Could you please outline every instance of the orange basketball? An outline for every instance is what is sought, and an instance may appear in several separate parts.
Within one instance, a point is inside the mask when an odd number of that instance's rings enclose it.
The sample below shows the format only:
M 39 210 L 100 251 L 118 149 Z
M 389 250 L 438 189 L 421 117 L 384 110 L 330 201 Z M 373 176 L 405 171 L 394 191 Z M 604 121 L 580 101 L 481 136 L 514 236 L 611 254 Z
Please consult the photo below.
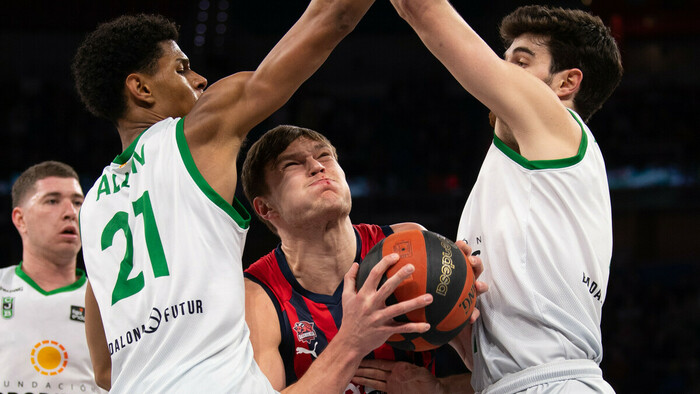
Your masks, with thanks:
M 415 268 L 412 276 L 403 281 L 387 300 L 388 305 L 414 298 L 426 293 L 433 294 L 433 302 L 425 308 L 415 310 L 394 319 L 399 322 L 428 322 L 431 326 L 430 330 L 422 334 L 412 333 L 392 335 L 387 342 L 390 346 L 411 351 L 422 351 L 436 348 L 450 341 L 464 328 L 475 306 L 476 294 L 474 273 L 465 256 L 453 242 L 442 236 L 431 231 L 410 230 L 393 234 L 381 241 L 372 248 L 361 263 L 357 279 L 357 289 L 363 285 L 372 268 L 385 256 L 394 252 L 398 253 L 400 257 L 399 261 L 388 269 L 380 282 L 380 286 L 406 264 L 413 264 Z

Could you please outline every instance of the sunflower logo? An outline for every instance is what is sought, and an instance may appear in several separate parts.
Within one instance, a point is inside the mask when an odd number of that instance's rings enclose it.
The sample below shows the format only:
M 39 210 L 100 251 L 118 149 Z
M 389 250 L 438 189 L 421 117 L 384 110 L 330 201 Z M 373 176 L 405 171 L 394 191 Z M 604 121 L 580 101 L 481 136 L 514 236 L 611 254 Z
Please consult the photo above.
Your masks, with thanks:
M 52 376 L 59 374 L 64 370 L 68 362 L 68 354 L 64 346 L 55 341 L 49 340 L 43 340 L 35 345 L 31 352 L 31 362 L 35 370 L 43 375 Z

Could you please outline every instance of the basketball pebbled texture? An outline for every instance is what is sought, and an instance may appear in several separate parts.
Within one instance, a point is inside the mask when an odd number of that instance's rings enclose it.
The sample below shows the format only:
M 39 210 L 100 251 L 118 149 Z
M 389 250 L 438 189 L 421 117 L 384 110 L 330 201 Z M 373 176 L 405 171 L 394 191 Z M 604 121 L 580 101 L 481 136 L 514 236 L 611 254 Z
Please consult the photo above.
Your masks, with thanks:
M 385 256 L 394 252 L 398 253 L 400 257 L 399 261 L 387 270 L 380 281 L 380 286 L 406 264 L 414 264 L 415 270 L 410 278 L 405 279 L 387 299 L 387 306 L 428 293 L 433 294 L 433 302 L 425 307 L 394 318 L 399 322 L 428 322 L 431 326 L 430 330 L 422 334 L 412 333 L 392 335 L 387 342 L 390 346 L 409 351 L 423 351 L 436 348 L 448 342 L 458 334 L 468 322 L 476 301 L 475 276 L 462 251 L 451 240 L 431 231 L 410 230 L 392 234 L 375 245 L 368 253 L 360 265 L 356 283 L 358 290 L 362 287 L 373 267 Z

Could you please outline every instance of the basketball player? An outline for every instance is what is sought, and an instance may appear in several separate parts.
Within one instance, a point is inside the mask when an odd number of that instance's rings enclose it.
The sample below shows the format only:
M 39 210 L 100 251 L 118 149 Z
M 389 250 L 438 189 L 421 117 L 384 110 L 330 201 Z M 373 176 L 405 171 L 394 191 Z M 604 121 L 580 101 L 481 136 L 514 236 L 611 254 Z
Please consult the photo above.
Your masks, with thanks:
M 77 255 L 81 247 L 78 224 L 78 212 L 84 200 L 77 173 L 67 164 L 54 161 L 46 161 L 30 167 L 19 176 L 12 187 L 12 220 L 22 239 L 22 261 L 17 265 L 0 269 L 0 295 L 3 307 L 0 322 L 0 380 L 4 383 L 2 392 L 24 392 L 37 389 L 42 392 L 82 393 L 103 391 L 96 386 L 84 331 L 85 311 L 84 302 L 87 279 L 84 271 L 76 268 Z
M 83 41 L 74 59 L 73 72 L 80 97 L 91 112 L 116 124 L 124 151 L 109 164 L 86 197 L 81 217 L 85 262 L 92 282 L 86 296 L 88 306 L 98 306 L 100 314 L 88 312 L 88 338 L 95 366 L 112 377 L 98 382 L 115 393 L 188 392 L 264 393 L 274 390 L 254 361 L 244 317 L 244 291 L 241 256 L 250 216 L 234 196 L 236 185 L 236 157 L 243 140 L 250 129 L 284 104 L 298 87 L 321 65 L 339 41 L 352 30 L 373 0 L 312 0 L 303 15 L 253 72 L 239 72 L 222 79 L 205 90 L 207 80 L 192 70 L 187 56 L 178 48 L 176 25 L 160 16 L 125 16 L 101 25 Z M 334 369 L 315 373 L 318 392 L 340 391 L 342 369 L 349 364 L 346 354 L 336 354 Z M 349 295 L 350 309 L 363 316 L 365 312 L 387 312 L 375 305 L 365 308 L 365 293 Z M 385 324 L 376 331 L 380 338 L 402 330 L 423 332 L 428 328 L 418 324 L 390 327 Z M 393 309 L 397 313 L 426 305 L 430 301 L 419 298 Z M 388 292 L 409 274 L 403 272 L 396 281 L 383 289 Z
M 341 352 L 356 350 L 356 365 L 367 353 L 372 358 L 393 360 L 397 362 L 384 361 L 385 369 L 389 371 L 400 361 L 419 365 L 431 378 L 429 384 L 459 383 L 456 388 L 468 383 L 468 375 L 458 379 L 451 377 L 439 382 L 427 370 L 435 371 L 434 352 L 406 352 L 394 349 L 380 341 L 374 342 L 365 337 L 370 328 L 358 323 L 346 305 L 342 279 L 355 281 L 345 273 L 360 262 L 374 245 L 394 232 L 424 228 L 416 223 L 401 223 L 383 227 L 365 224 L 353 225 L 350 219 L 351 197 L 344 173 L 338 162 L 335 148 L 326 137 L 312 130 L 293 126 L 278 126 L 265 134 L 249 148 L 240 176 L 244 191 L 259 218 L 280 238 L 281 242 L 277 248 L 254 263 L 246 271 L 246 319 L 251 330 L 251 338 L 256 360 L 276 390 L 296 388 L 301 382 L 295 383 L 311 366 L 327 370 L 331 360 L 324 357 L 328 351 Z M 353 380 L 373 385 L 349 384 L 346 393 L 368 393 L 375 389 L 386 390 L 387 375 L 376 380 L 376 373 L 362 369 Z M 472 258 L 477 275 L 481 266 L 478 258 Z M 472 252 L 465 243 L 460 243 L 466 255 Z M 348 381 L 355 371 L 356 366 L 348 372 Z
M 613 392 L 598 366 L 602 357 L 601 312 L 608 280 L 612 246 L 611 206 L 604 162 L 596 141 L 585 122 L 600 108 L 619 83 L 623 71 L 617 45 L 600 19 L 582 11 L 538 6 L 523 6 L 504 18 L 499 29 L 507 48 L 504 61 L 472 30 L 446 0 L 391 0 L 401 17 L 410 24 L 431 52 L 441 61 L 464 88 L 492 111 L 495 130 L 494 138 L 460 220 L 457 238 L 468 242 L 484 261 L 484 280 L 491 288 L 478 302 L 482 317 L 474 326 L 474 347 L 464 338 L 463 356 L 469 366 L 473 357 L 472 385 L 478 393 Z

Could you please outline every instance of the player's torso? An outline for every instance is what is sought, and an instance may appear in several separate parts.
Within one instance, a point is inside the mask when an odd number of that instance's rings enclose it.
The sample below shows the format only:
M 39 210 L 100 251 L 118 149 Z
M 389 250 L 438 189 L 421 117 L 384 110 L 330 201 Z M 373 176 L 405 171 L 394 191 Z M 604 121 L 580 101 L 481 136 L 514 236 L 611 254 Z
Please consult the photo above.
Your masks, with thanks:
M 600 318 L 607 285 L 612 247 L 612 230 L 610 201 L 604 162 L 593 136 L 584 125 L 581 151 L 576 158 L 546 162 L 528 162 L 497 140 L 491 146 L 462 215 L 457 239 L 465 239 L 484 261 L 485 271 L 480 279 L 490 284 L 489 292 L 480 297 L 478 306 L 482 314 L 475 331 L 478 341 L 475 359 L 477 389 L 504 374 L 551 361 L 578 358 L 600 361 L 602 354 L 600 331 Z
M 0 269 L 0 296 L 3 306 L 0 318 L 0 382 L 4 382 L 0 392 L 43 393 L 92 393 L 103 392 L 95 384 L 85 336 L 84 323 L 84 298 L 86 283 L 84 273 L 76 283 L 50 292 L 42 291 L 24 272 L 17 273 L 17 266 Z
M 87 195 L 81 213 L 81 229 L 85 259 L 93 289 L 100 307 L 113 367 L 113 387 L 136 387 L 164 391 L 170 387 L 203 391 L 212 383 L 221 389 L 242 379 L 252 361 L 252 354 L 245 325 L 241 258 L 250 216 L 236 199 L 233 206 L 222 199 L 202 178 L 195 166 L 184 138 L 181 121 L 167 119 L 151 127 L 106 169 Z M 181 386 L 182 382 L 201 381 L 201 385 Z M 223 375 L 221 381 L 215 383 L 210 374 Z M 223 374 L 221 366 L 230 364 L 230 373 Z
M 295 278 L 280 247 L 266 257 L 267 266 L 264 271 L 255 270 L 257 276 L 276 295 L 281 311 L 280 322 L 282 338 L 280 350 L 285 366 L 287 385 L 294 383 L 307 371 L 311 364 L 327 346 L 329 341 L 338 333 L 342 320 L 342 282 L 333 295 L 313 293 L 303 288 Z M 400 351 L 385 344 L 373 351 L 369 357 L 381 359 L 405 361 L 418 364 L 433 370 L 433 352 L 416 353 Z M 358 249 L 356 258 L 359 262 L 373 246 L 391 233 L 390 228 L 370 225 L 355 225 Z M 374 389 L 367 387 L 350 384 L 346 390 L 348 394 L 370 393 Z M 251 269 L 248 273 L 250 278 Z

